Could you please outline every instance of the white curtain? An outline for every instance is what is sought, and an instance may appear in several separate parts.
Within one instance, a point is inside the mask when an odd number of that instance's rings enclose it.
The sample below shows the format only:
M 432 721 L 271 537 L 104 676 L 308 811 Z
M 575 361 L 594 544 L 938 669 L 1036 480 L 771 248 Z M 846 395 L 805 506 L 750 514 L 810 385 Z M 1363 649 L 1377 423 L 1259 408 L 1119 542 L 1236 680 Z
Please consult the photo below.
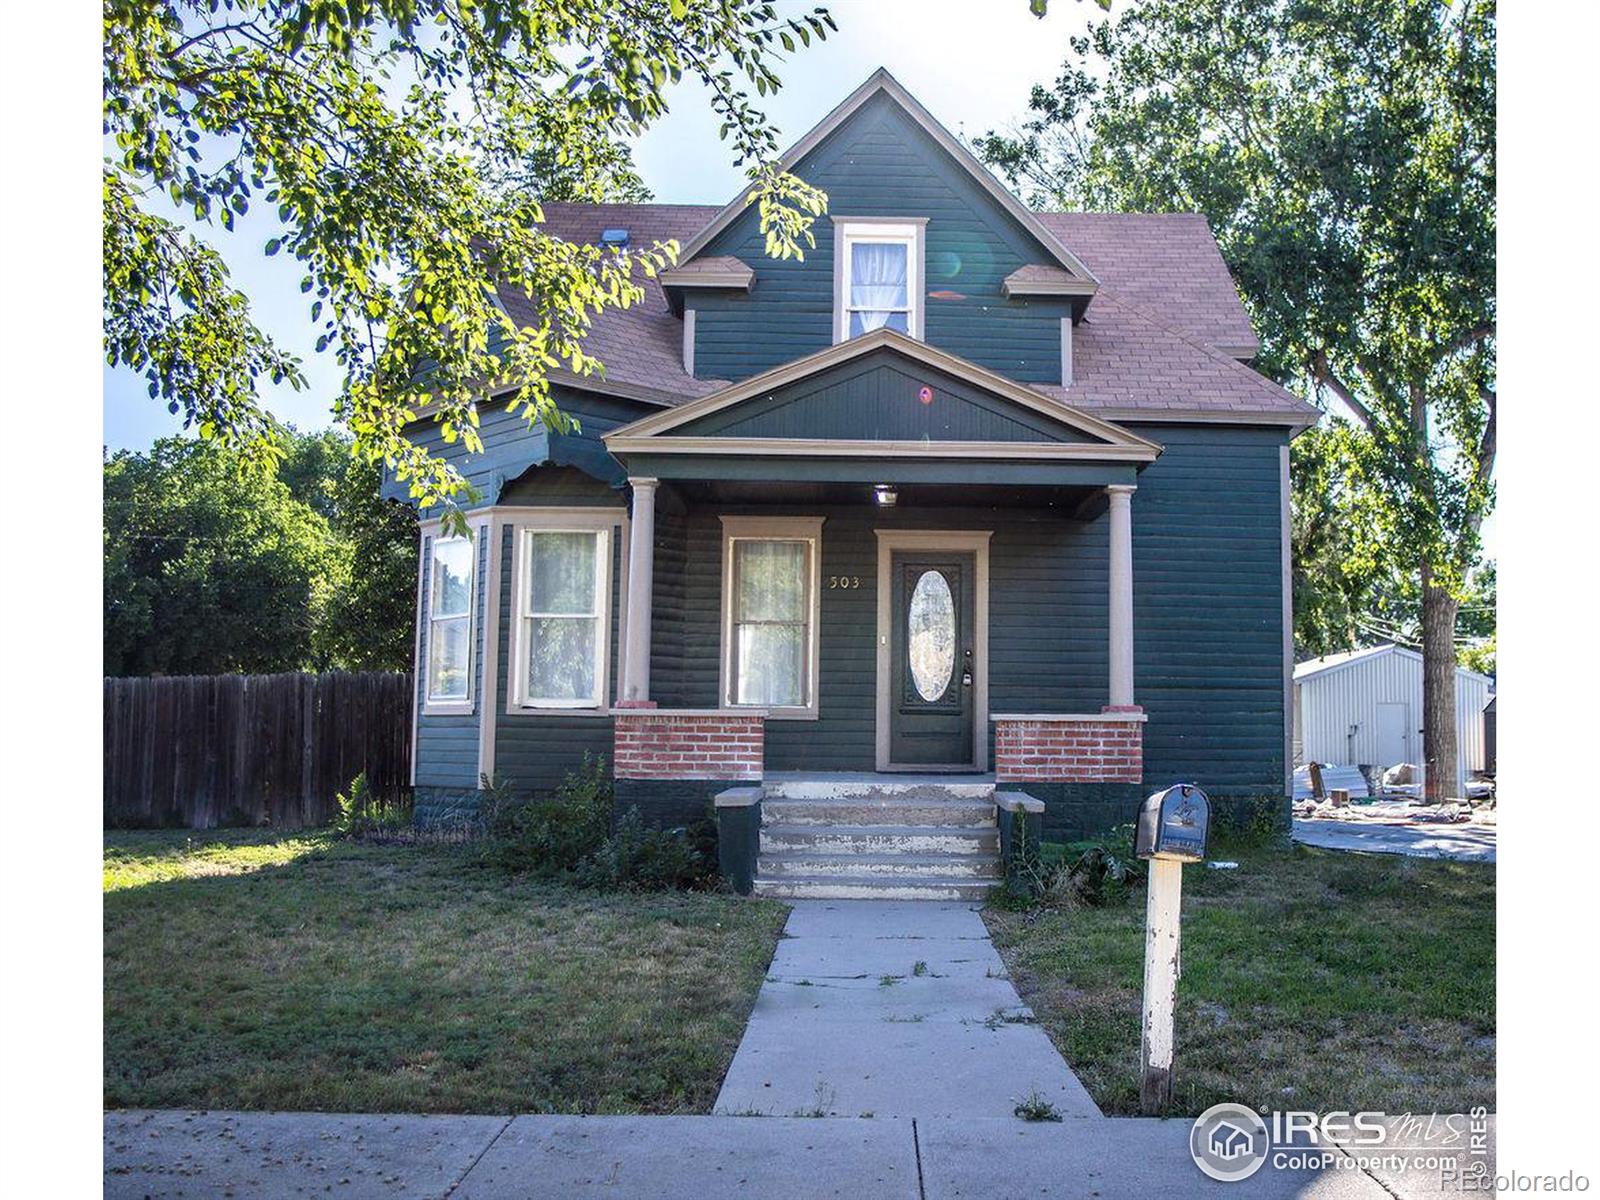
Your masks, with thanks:
M 530 535 L 529 569 L 530 577 L 527 621 L 527 686 L 531 698 L 549 701 L 598 701 L 596 666 L 599 631 L 596 591 L 599 536 L 588 532 L 538 532 Z
M 851 283 L 850 306 L 853 310 L 853 333 L 869 332 L 888 324 L 893 310 L 907 308 L 908 268 L 908 247 L 903 243 L 858 243 L 851 244 Z
M 742 540 L 735 542 L 735 622 L 736 650 L 735 703 L 774 706 L 798 706 L 806 703 L 805 666 L 807 623 L 808 546 L 803 542 Z

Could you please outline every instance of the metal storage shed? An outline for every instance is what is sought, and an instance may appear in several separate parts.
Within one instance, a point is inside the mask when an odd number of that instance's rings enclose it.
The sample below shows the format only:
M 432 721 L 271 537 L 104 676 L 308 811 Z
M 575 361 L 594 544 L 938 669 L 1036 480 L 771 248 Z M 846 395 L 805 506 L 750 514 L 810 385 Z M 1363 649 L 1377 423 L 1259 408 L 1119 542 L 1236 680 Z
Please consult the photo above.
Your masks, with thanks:
M 1422 655 L 1407 648 L 1388 644 L 1301 662 L 1293 672 L 1294 757 L 1297 764 L 1309 761 L 1385 768 L 1401 762 L 1422 763 Z M 1464 794 L 1465 782 L 1486 766 L 1483 712 L 1493 684 L 1489 677 L 1458 667 L 1456 673 L 1456 711 L 1458 763 L 1457 795 Z

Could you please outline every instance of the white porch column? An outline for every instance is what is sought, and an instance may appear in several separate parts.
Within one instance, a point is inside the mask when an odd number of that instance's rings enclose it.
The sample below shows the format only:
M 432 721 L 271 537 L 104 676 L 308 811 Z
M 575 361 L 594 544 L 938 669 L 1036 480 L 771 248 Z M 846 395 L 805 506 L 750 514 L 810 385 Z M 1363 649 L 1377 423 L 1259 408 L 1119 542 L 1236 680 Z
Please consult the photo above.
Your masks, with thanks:
M 650 699 L 650 672 L 655 498 L 658 480 L 651 478 L 631 478 L 629 482 L 633 497 L 629 544 L 627 609 L 623 685 L 623 702 L 644 702 Z
M 1136 488 L 1129 485 L 1112 485 L 1105 488 L 1109 502 L 1109 705 L 1114 708 L 1134 705 L 1131 497 Z

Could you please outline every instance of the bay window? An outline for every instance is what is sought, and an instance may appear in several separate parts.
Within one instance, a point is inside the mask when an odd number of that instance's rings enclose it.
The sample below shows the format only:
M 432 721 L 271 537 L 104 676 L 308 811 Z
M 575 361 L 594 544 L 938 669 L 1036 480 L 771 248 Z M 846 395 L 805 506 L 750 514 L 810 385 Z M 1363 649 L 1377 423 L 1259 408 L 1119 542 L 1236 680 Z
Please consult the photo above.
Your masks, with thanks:
M 835 342 L 841 342 L 885 327 L 914 338 L 922 338 L 923 246 L 923 223 L 839 218 L 835 230 L 835 269 L 836 291 Z
M 817 697 L 820 518 L 724 518 L 722 702 L 731 707 L 760 707 L 776 716 L 816 717 Z
M 609 528 L 518 528 L 514 618 L 513 703 L 521 708 L 600 709 L 606 708 L 611 554 Z
M 472 608 L 474 596 L 474 542 L 466 537 L 433 537 L 429 565 L 426 701 L 434 709 L 471 706 L 472 629 Z

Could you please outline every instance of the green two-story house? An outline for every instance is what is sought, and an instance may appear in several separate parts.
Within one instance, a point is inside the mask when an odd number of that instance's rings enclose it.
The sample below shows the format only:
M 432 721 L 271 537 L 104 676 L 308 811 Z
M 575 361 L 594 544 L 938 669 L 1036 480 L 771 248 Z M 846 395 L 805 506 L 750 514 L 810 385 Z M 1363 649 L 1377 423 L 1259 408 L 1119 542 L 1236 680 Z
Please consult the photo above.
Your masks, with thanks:
M 420 814 L 470 805 L 483 775 L 547 791 L 589 753 L 608 761 L 619 805 L 673 823 L 721 804 L 749 810 L 756 890 L 785 895 L 966 895 L 992 875 L 995 809 L 1043 803 L 1045 831 L 1067 834 L 1127 821 L 1146 790 L 1196 781 L 1216 799 L 1287 795 L 1290 727 L 1289 441 L 1318 411 L 1249 368 L 1258 343 L 1203 216 L 1027 211 L 892 76 L 878 71 L 787 153 L 784 164 L 830 197 L 804 261 L 767 259 L 753 208 L 653 204 L 549 204 L 546 229 L 573 242 L 641 246 L 676 237 L 682 252 L 636 307 L 602 314 L 587 343 L 604 375 L 556 377 L 558 403 L 580 426 L 564 435 L 510 415 L 491 396 L 480 410 L 486 453 L 459 463 L 481 494 L 465 539 L 423 521 L 419 567 L 414 780 Z

